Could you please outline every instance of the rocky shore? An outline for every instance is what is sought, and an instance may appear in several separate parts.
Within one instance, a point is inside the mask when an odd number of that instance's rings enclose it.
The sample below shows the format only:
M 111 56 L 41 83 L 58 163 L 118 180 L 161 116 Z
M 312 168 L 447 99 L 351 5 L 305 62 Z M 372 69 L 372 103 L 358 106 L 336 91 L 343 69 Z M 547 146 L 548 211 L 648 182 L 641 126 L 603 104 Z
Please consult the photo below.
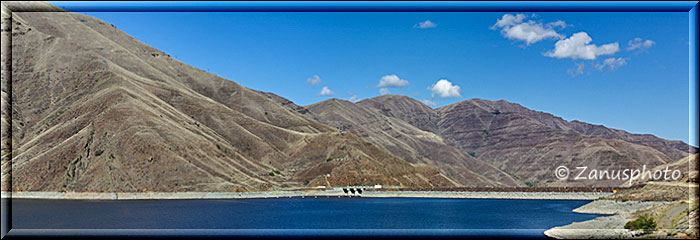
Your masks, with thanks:
M 602 238 L 629 238 L 637 236 L 637 232 L 631 231 L 623 228 L 633 213 L 662 204 L 669 204 L 672 202 L 646 201 L 625 201 L 625 202 L 610 200 L 597 200 L 573 210 L 574 212 L 596 214 L 615 214 L 611 216 L 605 216 L 582 222 L 577 222 L 564 226 L 552 228 L 544 232 L 546 236 L 554 238 L 563 239 Z
M 565 226 L 557 227 L 545 231 L 545 235 L 556 238 L 697 238 L 698 234 L 697 214 L 698 210 L 698 184 L 691 182 L 688 177 L 684 181 L 670 182 L 648 182 L 635 188 L 620 189 L 616 194 L 607 197 L 603 200 L 597 200 L 576 209 L 573 212 L 600 214 L 615 214 L 612 216 L 606 216 L 582 222 L 573 223 Z M 624 228 L 626 223 L 643 215 L 647 215 L 654 219 L 657 225 L 655 231 L 631 231 Z
M 106 193 L 86 192 L 2 192 L 2 198 L 39 199 L 71 199 L 94 200 L 123 200 L 156 199 L 227 199 L 250 198 L 269 198 L 292 197 L 401 197 L 424 198 L 454 198 L 477 199 L 531 199 L 554 200 L 595 200 L 610 195 L 610 193 L 594 192 L 447 192 L 425 191 L 366 191 L 361 195 L 346 194 L 340 189 L 334 189 L 323 191 L 277 191 L 255 192 L 141 192 L 137 193 L 129 192 Z

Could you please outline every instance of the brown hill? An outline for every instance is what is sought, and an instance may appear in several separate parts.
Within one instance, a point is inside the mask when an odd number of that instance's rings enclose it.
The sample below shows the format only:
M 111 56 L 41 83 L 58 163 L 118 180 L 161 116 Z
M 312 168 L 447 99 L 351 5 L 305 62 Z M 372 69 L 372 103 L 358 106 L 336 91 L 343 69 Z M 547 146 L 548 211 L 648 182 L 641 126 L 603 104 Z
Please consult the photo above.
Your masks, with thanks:
M 680 141 L 669 141 L 649 135 L 632 134 L 619 130 L 577 122 L 568 122 L 551 114 L 533 111 L 509 102 L 472 99 L 433 110 L 416 100 L 404 96 L 387 95 L 361 101 L 357 104 L 373 107 L 385 115 L 400 118 L 406 122 L 419 123 L 415 126 L 434 133 L 463 152 L 472 153 L 479 159 L 486 161 L 531 185 L 542 184 L 552 185 L 609 186 L 619 185 L 623 181 L 558 181 L 553 173 L 557 166 L 567 166 L 575 173 L 575 167 L 586 166 L 590 169 L 613 169 L 652 167 L 668 163 L 676 156 L 685 156 L 698 150 Z
M 666 175 L 671 179 L 665 179 L 660 181 L 671 181 L 683 183 L 691 182 L 698 183 L 698 160 L 699 156 L 696 152 L 696 154 L 686 156 L 676 161 L 670 162 L 666 164 L 660 165 L 650 170 L 652 173 L 658 171 L 664 171 L 668 170 Z M 650 181 L 650 179 L 639 179 L 633 182 L 633 184 L 643 184 Z M 680 171 L 680 179 L 672 179 L 673 171 Z
M 325 185 L 326 175 L 333 185 L 396 185 L 419 188 L 465 186 L 618 186 L 624 181 L 558 181 L 553 173 L 561 165 L 572 168 L 583 166 L 598 170 L 681 165 L 670 163 L 698 150 L 680 141 L 669 141 L 651 135 L 637 134 L 576 121 L 566 121 L 549 113 L 537 112 L 509 102 L 474 99 L 435 109 L 407 96 L 386 95 L 353 103 L 334 99 L 304 107 L 274 94 L 248 89 L 233 82 L 189 66 L 127 35 L 111 25 L 91 17 L 73 13 L 61 12 L 48 4 L 2 2 L 4 22 L 10 9 L 33 10 L 41 6 L 44 12 L 14 12 L 8 29 L 3 21 L 3 41 L 8 37 L 12 44 L 12 68 L 9 74 L 3 69 L 2 105 L 11 107 L 2 109 L 3 142 L 2 157 L 3 172 L 12 170 L 12 190 L 53 191 L 225 191 L 267 189 L 276 187 Z M 336 129 L 341 119 L 348 132 L 341 134 Z M 11 73 L 11 93 L 5 87 Z M 3 173 L 3 183 L 9 182 L 8 171 Z M 10 60 L 3 53 L 3 64 Z
M 3 165 L 8 164 L 6 151 L 12 151 L 12 190 L 52 191 L 63 190 L 88 191 L 226 191 L 317 184 L 321 174 L 331 173 L 332 184 L 357 184 L 370 183 L 412 186 L 450 186 L 451 182 L 430 167 L 412 165 L 382 149 L 351 135 L 335 136 L 333 128 L 308 118 L 280 103 L 281 97 L 248 89 L 230 81 L 194 68 L 142 43 L 104 22 L 88 16 L 64 12 L 13 12 L 12 17 L 12 80 L 11 105 L 12 149 L 3 149 Z M 12 9 L 15 3 L 3 3 L 3 13 Z M 343 161 L 326 162 L 329 156 Z
M 368 106 L 376 109 L 383 114 L 390 117 L 394 117 L 405 121 L 412 125 L 413 125 L 422 130 L 435 133 L 439 133 L 439 128 L 438 124 L 439 118 L 438 114 L 435 110 L 419 101 L 409 97 L 400 95 L 383 95 L 376 97 L 362 100 L 358 102 L 359 105 Z
M 625 188 L 629 183 L 622 184 L 622 189 L 607 199 L 624 200 L 651 201 L 684 201 L 697 202 L 698 196 L 698 154 L 693 154 L 673 162 L 658 166 L 650 170 L 652 173 L 658 171 L 664 171 L 668 169 L 667 173 L 668 179 L 661 179 L 657 181 L 652 181 L 647 178 L 634 181 L 631 183 L 642 187 L 635 188 Z M 673 171 L 681 171 L 680 179 L 673 179 Z
M 461 186 L 515 186 L 519 183 L 506 173 L 453 147 L 446 144 L 442 137 L 430 132 L 419 129 L 400 119 L 383 115 L 373 108 L 343 100 L 331 99 L 304 107 L 316 118 L 323 123 L 333 126 L 340 126 L 341 122 L 344 129 L 357 135 L 368 141 L 383 147 L 397 156 L 415 164 L 418 163 L 433 166 L 446 176 L 454 180 Z

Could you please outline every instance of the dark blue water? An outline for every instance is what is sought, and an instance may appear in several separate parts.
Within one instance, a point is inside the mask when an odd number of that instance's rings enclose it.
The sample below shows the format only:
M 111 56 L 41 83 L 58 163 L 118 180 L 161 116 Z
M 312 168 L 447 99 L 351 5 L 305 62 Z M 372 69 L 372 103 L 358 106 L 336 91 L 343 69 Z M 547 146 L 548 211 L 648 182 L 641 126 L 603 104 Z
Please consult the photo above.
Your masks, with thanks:
M 591 201 L 553 200 L 454 199 L 415 198 L 285 198 L 281 199 L 186 200 L 85 201 L 81 200 L 27 200 L 13 199 L 11 207 L 12 229 L 220 229 L 228 229 L 228 233 L 248 234 L 265 233 L 288 234 L 339 233 L 352 234 L 453 235 L 508 235 L 544 237 L 542 232 L 553 227 L 596 218 L 601 215 L 573 213 L 572 210 Z M 238 231 L 229 229 L 245 229 Z

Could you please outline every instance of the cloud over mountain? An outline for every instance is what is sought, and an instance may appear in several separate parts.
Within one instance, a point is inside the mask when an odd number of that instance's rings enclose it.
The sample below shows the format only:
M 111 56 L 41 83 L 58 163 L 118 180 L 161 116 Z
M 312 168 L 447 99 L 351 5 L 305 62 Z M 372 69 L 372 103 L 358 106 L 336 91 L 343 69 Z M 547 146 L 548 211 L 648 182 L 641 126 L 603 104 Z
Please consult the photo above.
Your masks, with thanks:
M 359 101 L 359 97 L 353 92 L 348 92 L 349 97 L 350 96 L 347 100 L 351 102 L 355 102 Z
M 505 14 L 502 18 L 498 19 L 496 23 L 490 28 L 493 29 L 501 28 L 501 33 L 507 38 L 513 40 L 524 41 L 527 46 L 548 38 L 560 39 L 564 37 L 564 36 L 556 32 L 552 27 L 557 26 L 563 28 L 567 26 L 565 22 L 561 20 L 544 25 L 531 20 L 523 22 L 527 17 L 526 15 L 522 14 L 513 15 L 509 14 Z
M 452 82 L 451 82 L 446 79 L 441 79 L 438 81 L 429 88 L 430 89 L 434 97 L 436 95 L 441 98 L 454 98 L 461 97 L 460 90 L 460 86 L 456 85 L 453 85 Z
M 384 87 L 392 87 L 397 88 L 404 87 L 409 85 L 409 81 L 402 79 L 400 79 L 397 75 L 394 74 L 390 75 L 386 75 L 381 78 L 379 84 L 376 86 L 381 88 Z
M 317 75 L 315 75 L 311 77 L 306 79 L 307 84 L 313 85 L 317 85 L 321 83 L 322 82 L 319 76 Z
M 330 96 L 334 95 L 334 92 L 330 90 L 327 86 L 324 86 L 319 93 L 320 96 Z
M 437 103 L 433 101 L 430 99 L 423 99 L 421 102 L 431 107 L 433 107 L 437 106 Z
M 386 88 L 381 88 L 379 91 L 380 95 L 384 95 L 391 94 L 390 90 Z
M 601 55 L 610 55 L 619 51 L 619 45 L 617 42 L 596 46 L 595 44 L 591 44 L 592 38 L 585 32 L 578 32 L 568 38 L 560 40 L 555 43 L 555 49 L 544 54 L 545 56 L 559 58 L 583 59 L 592 60 Z

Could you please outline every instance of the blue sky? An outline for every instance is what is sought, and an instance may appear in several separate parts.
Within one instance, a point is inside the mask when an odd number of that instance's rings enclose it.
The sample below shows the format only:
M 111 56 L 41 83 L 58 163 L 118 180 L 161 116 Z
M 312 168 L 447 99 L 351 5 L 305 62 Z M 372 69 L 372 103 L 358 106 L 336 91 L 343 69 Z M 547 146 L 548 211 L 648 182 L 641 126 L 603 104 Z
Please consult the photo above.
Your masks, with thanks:
M 511 101 L 537 111 L 548 112 L 568 120 L 577 120 L 638 133 L 650 133 L 663 138 L 689 142 L 688 21 L 687 13 L 463 13 L 294 13 L 176 12 L 170 13 L 88 12 L 84 13 L 103 20 L 132 36 L 188 64 L 231 80 L 249 88 L 276 93 L 302 106 L 332 98 L 358 100 L 374 97 L 387 92 L 409 96 L 438 107 L 473 98 Z

